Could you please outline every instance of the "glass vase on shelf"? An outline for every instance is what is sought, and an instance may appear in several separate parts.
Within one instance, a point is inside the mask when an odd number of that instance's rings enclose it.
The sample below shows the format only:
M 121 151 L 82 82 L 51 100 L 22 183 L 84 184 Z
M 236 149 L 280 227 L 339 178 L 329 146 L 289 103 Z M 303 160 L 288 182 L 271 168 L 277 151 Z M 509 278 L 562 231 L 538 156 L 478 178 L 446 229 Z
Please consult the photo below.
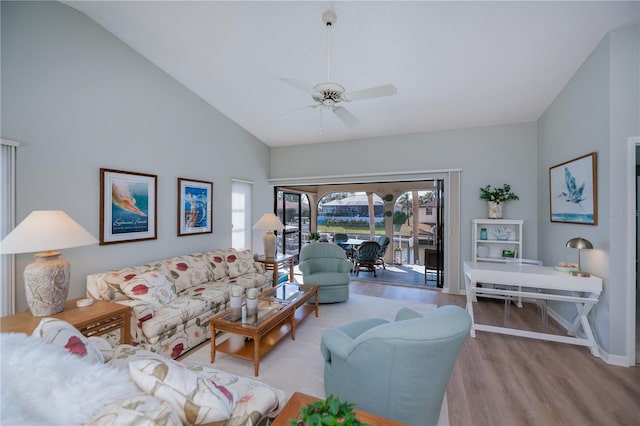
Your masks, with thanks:
M 488 237 L 487 230 L 486 228 L 481 228 L 480 233 L 480 239 L 483 240 L 487 240 Z

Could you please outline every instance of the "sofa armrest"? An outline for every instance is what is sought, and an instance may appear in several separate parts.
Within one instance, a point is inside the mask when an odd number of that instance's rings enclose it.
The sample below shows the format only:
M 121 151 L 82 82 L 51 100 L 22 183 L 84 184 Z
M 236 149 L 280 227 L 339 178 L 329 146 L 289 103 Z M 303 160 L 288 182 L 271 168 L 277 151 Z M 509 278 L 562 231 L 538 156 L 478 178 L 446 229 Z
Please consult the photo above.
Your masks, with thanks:
M 339 264 L 339 272 L 348 273 L 352 270 L 354 266 L 353 263 L 346 259 L 341 259 L 341 261 Z

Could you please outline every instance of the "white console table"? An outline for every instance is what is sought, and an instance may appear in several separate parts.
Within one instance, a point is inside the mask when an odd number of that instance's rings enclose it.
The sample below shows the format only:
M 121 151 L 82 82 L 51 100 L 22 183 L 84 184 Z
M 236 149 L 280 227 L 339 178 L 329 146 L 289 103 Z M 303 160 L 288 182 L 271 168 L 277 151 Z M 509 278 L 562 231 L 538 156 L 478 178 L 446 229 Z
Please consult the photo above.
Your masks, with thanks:
M 475 337 L 475 331 L 484 331 L 579 345 L 588 347 L 594 356 L 599 356 L 595 340 L 587 316 L 592 307 L 597 303 L 602 289 L 602 279 L 594 276 L 586 277 L 576 277 L 564 272 L 560 272 L 551 267 L 544 267 L 513 263 L 503 263 L 472 262 L 466 261 L 464 265 L 464 273 L 466 281 L 466 288 L 467 308 L 472 320 L 471 337 Z M 577 314 L 566 336 L 475 323 L 473 305 L 477 295 L 495 295 L 550 300 L 572 303 L 576 304 Z M 507 288 L 478 287 L 478 283 L 497 284 L 501 286 L 511 286 Z M 581 326 L 585 337 L 577 337 L 576 335 Z

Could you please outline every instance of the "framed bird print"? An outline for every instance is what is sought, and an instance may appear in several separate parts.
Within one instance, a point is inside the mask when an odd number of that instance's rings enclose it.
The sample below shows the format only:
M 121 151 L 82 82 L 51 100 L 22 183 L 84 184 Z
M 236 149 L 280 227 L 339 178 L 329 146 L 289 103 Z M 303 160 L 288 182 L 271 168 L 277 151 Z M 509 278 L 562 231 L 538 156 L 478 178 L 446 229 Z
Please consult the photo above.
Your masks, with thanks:
M 570 223 L 592 225 L 597 225 L 597 177 L 596 162 L 597 156 L 596 151 L 554 166 L 549 167 L 550 221 L 555 222 Z
M 157 239 L 157 219 L 156 215 L 157 197 L 157 176 L 155 175 L 100 168 L 100 245 Z

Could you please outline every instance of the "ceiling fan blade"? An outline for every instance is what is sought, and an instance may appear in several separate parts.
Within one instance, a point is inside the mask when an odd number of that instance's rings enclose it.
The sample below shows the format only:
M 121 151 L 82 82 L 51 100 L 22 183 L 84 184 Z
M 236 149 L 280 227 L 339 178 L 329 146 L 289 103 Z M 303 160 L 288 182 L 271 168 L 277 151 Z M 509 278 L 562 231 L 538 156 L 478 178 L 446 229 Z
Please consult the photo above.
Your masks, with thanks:
M 359 125 L 360 121 L 351 113 L 343 107 L 338 106 L 332 108 L 335 115 L 339 118 L 349 127 L 355 127 Z
M 287 112 L 281 113 L 277 115 L 278 118 L 290 115 L 305 109 L 310 109 L 308 108 L 314 109 L 320 106 L 320 104 L 311 104 L 313 105 L 308 105 L 303 107 L 297 108 Z
M 318 92 L 313 89 L 312 87 L 301 81 L 297 79 L 289 77 L 280 77 L 280 80 L 306 93 L 312 96 L 318 96 Z
M 354 101 L 373 98 L 380 97 L 388 96 L 397 94 L 397 88 L 392 84 L 384 85 L 356 91 L 347 93 L 345 93 L 343 97 L 344 97 L 346 101 Z

